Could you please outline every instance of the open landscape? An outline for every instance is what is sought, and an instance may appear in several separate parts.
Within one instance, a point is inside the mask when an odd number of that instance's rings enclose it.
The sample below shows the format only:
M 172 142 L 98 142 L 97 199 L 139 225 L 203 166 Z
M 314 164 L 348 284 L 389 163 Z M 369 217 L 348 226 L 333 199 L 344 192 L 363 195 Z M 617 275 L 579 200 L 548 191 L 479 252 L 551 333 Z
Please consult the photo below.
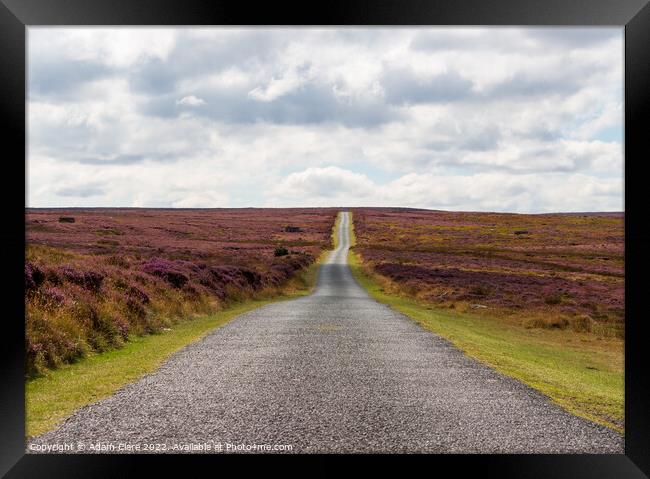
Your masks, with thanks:
M 622 213 L 556 214 L 533 215 L 432 211 L 397 208 L 356 208 L 354 212 L 356 242 L 353 258 L 353 268 L 359 280 L 374 293 L 377 299 L 390 304 L 431 330 L 451 340 L 468 354 L 537 388 L 573 412 L 622 431 L 624 426 L 624 230 Z
M 29 28 L 26 57 L 28 153 L 25 217 L 25 447 L 29 453 L 272 452 L 311 453 L 624 453 L 626 427 L 624 348 L 633 314 L 626 312 L 623 91 L 624 30 L 618 27 L 264 27 L 49 27 Z
M 622 213 L 558 214 L 527 215 L 517 214 L 474 213 L 397 209 L 355 209 L 356 252 L 377 273 L 391 280 L 400 292 L 421 300 L 460 311 L 479 310 L 511 318 L 528 328 L 553 328 L 589 332 L 605 337 L 624 338 L 624 230 Z
M 374 285 L 348 265 L 349 248 L 353 241 L 351 215 L 344 211 L 335 223 L 335 248 L 323 261 L 311 295 L 264 304 L 233 317 L 227 314 L 204 335 L 179 348 L 159 366 L 91 404 L 82 405 L 48 431 L 29 438 L 29 452 L 200 452 L 205 451 L 228 452 L 256 450 L 255 444 L 268 445 L 268 451 L 309 452 L 529 452 L 622 452 L 623 438 L 616 431 L 568 413 L 524 381 L 520 382 L 478 361 L 482 354 L 465 354 L 445 338 L 449 332 L 426 323 L 419 327 L 419 311 L 404 311 L 397 298 L 378 295 Z M 129 371 L 124 361 L 138 356 L 150 346 L 146 343 L 94 365 L 85 361 L 49 375 L 52 381 L 43 383 L 39 394 L 55 388 L 76 391 L 79 380 L 97 380 L 89 372 L 101 367 Z M 527 351 L 541 363 L 564 374 L 579 360 L 558 354 L 552 362 L 539 353 L 539 337 Z M 201 438 L 200 448 L 183 449 L 190 438 Z M 50 444 L 73 444 L 69 450 L 49 451 Z M 483 333 L 481 326 L 465 331 L 467 338 Z M 522 356 L 520 370 L 528 367 L 527 357 Z M 185 336 L 180 327 L 170 337 Z M 574 380 L 589 387 L 579 375 Z M 509 348 L 500 348 L 503 355 L 509 355 Z
M 28 374 L 32 377 L 63 364 L 73 362 L 89 353 L 103 351 L 122 346 L 131 336 L 157 332 L 197 314 L 214 312 L 234 301 L 279 294 L 290 280 L 317 260 L 323 251 L 331 246 L 331 232 L 337 211 L 330 209 L 151 210 L 143 209 L 40 209 L 26 211 L 26 261 L 25 265 L 27 362 Z
M 315 285 L 318 267 L 325 251 L 338 245 L 336 209 L 225 209 L 203 210 L 119 209 L 28 210 L 26 278 L 28 385 L 28 434 L 42 433 L 79 407 L 111 394 L 123 385 L 158 367 L 167 356 L 238 315 L 272 301 L 310 292 Z M 426 329 L 449 340 L 467 354 L 544 393 L 567 410 L 622 432 L 624 427 L 623 406 L 623 223 L 621 214 L 576 214 L 526 215 L 451 212 L 396 208 L 354 208 L 350 224 L 352 273 L 371 295 L 421 324 Z

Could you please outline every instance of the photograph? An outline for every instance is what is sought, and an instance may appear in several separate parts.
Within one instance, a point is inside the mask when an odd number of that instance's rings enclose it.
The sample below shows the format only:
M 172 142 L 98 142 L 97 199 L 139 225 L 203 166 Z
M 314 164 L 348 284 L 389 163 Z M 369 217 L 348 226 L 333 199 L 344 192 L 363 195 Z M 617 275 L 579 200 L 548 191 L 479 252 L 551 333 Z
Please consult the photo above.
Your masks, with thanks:
M 625 454 L 625 347 L 626 325 L 624 133 L 625 28 L 617 26 L 30 26 L 25 29 L 26 116 L 24 305 L 25 309 L 25 455 L 75 454 Z

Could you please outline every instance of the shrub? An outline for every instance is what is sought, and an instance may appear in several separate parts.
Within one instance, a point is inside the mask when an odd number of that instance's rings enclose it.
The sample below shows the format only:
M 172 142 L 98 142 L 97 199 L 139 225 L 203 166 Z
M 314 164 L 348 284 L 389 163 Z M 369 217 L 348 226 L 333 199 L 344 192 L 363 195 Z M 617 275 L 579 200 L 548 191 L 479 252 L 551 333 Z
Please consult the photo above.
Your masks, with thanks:
M 520 235 L 529 234 L 529 231 L 527 230 L 517 230 L 513 232 L 516 235 Z
M 45 279 L 45 274 L 36 266 L 29 262 L 25 262 L 25 290 L 30 291 L 36 289 L 42 284 Z
M 257 272 L 249 269 L 242 269 L 241 272 L 242 275 L 245 279 L 247 283 L 255 288 L 261 287 L 262 283 L 262 279 L 261 275 Z
M 142 270 L 146 273 L 159 277 L 163 279 L 176 288 L 182 288 L 189 280 L 188 276 L 179 270 L 175 262 L 159 258 L 155 258 L 147 262 L 142 266 Z
M 149 304 L 150 300 L 149 296 L 143 291 L 141 289 L 134 286 L 130 286 L 127 292 L 128 297 L 138 301 L 143 304 Z
M 565 317 L 550 316 L 548 317 L 536 317 L 528 319 L 524 323 L 524 327 L 529 329 L 533 328 L 552 329 L 565 329 L 569 325 L 569 321 Z
M 116 316 L 113 318 L 118 332 L 123 340 L 127 340 L 130 332 L 130 327 L 129 323 L 120 316 Z
M 45 304 L 51 307 L 54 306 L 60 306 L 66 303 L 67 299 L 66 295 L 63 290 L 55 286 L 46 288 L 40 292 L 40 295 Z
M 300 227 L 294 226 L 289 226 L 289 225 L 285 227 L 284 231 L 287 232 L 300 232 L 302 231 Z
M 274 252 L 274 256 L 278 257 L 283 256 L 285 256 L 289 254 L 289 251 L 284 247 L 277 247 Z
M 59 222 L 62 223 L 75 223 L 75 218 L 73 217 L 68 217 L 63 216 L 59 217 Z
M 552 318 L 548 318 L 546 322 L 547 326 L 545 327 L 552 329 L 567 329 L 565 328 L 569 325 L 569 321 L 566 318 L 562 317 L 550 317 Z
M 61 277 L 56 269 L 50 268 L 49 268 L 45 270 L 45 279 L 50 283 L 54 285 L 59 286 L 63 284 Z
M 103 246 L 119 246 L 119 241 L 114 240 L 102 239 L 97 241 L 97 244 Z
M 570 323 L 573 330 L 577 332 L 591 332 L 593 328 L 594 322 L 590 316 L 586 314 L 583 314 L 571 319 Z
M 129 263 L 128 262 L 124 257 L 115 255 L 117 256 L 111 256 L 106 259 L 106 263 L 110 265 L 120 267 L 126 269 L 130 268 L 129 267 Z
M 142 303 L 132 296 L 126 296 L 126 306 L 129 312 L 131 312 L 136 318 L 140 319 L 144 319 L 146 316 L 146 311 Z
M 556 305 L 561 303 L 562 299 L 562 295 L 559 293 L 554 293 L 544 297 L 544 302 L 549 305 Z
M 473 295 L 480 296 L 487 296 L 491 293 L 491 289 L 488 287 L 484 285 L 475 285 L 470 289 L 470 293 Z
M 93 271 L 80 271 L 68 266 L 59 267 L 59 272 L 63 278 L 88 290 L 94 292 L 98 292 L 105 276 L 103 274 Z

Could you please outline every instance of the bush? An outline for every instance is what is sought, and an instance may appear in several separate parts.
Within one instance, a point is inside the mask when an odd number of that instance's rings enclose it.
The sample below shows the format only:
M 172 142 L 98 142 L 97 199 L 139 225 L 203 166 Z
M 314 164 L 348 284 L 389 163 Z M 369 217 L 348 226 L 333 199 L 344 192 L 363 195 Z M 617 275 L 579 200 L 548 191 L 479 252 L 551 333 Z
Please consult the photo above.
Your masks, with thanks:
M 55 307 L 63 305 L 66 303 L 67 299 L 65 292 L 58 287 L 54 286 L 46 288 L 40 292 L 40 296 L 42 300 L 47 306 L 51 307 Z
M 129 267 L 129 263 L 124 257 L 120 256 L 111 256 L 106 259 L 106 263 L 110 265 L 120 267 L 126 269 L 130 268 Z
M 131 296 L 126 296 L 126 306 L 129 312 L 133 314 L 136 318 L 140 319 L 144 319 L 146 316 L 146 310 L 143 305 L 144 304 Z
M 562 299 L 562 295 L 559 293 L 554 293 L 544 297 L 544 302 L 549 305 L 556 305 L 561 303 Z
M 546 317 L 544 318 L 538 317 L 528 319 L 524 323 L 524 327 L 529 329 L 533 328 L 550 329 L 565 329 L 569 326 L 569 322 L 566 318 L 560 317 Z
M 62 223 L 75 223 L 75 218 L 73 217 L 67 217 L 61 216 L 63 217 L 59 217 L 59 222 Z
M 262 279 L 261 275 L 257 272 L 252 270 L 242 268 L 241 273 L 244 278 L 249 285 L 255 288 L 261 287 L 262 283 Z
M 141 289 L 134 286 L 130 286 L 127 292 L 128 297 L 132 298 L 138 301 L 143 304 L 149 304 L 150 300 L 149 296 L 143 291 Z
M 471 288 L 470 289 L 470 294 L 483 297 L 483 296 L 487 296 L 491 294 L 491 289 L 488 287 L 484 285 L 476 285 Z
M 182 288 L 189 280 L 188 276 L 181 272 L 173 261 L 157 258 L 149 261 L 142 266 L 142 270 L 146 273 L 162 278 L 176 288 Z
M 277 247 L 274 252 L 274 256 L 278 257 L 283 256 L 285 256 L 289 254 L 289 251 L 284 247 Z
M 42 284 L 45 279 L 45 274 L 36 266 L 29 262 L 25 262 L 25 287 L 26 291 L 31 291 L 38 288 Z
M 59 267 L 59 272 L 63 278 L 88 290 L 94 292 L 98 292 L 105 276 L 100 273 L 92 271 L 80 271 L 68 266 Z
M 591 332 L 593 328 L 594 322 L 592 318 L 589 315 L 583 314 L 571 319 L 570 323 L 573 330 L 577 332 Z
M 286 226 L 284 230 L 286 232 L 300 232 L 302 231 L 300 227 L 294 226 Z
M 113 240 L 102 239 L 97 241 L 97 244 L 103 246 L 119 246 L 119 241 Z

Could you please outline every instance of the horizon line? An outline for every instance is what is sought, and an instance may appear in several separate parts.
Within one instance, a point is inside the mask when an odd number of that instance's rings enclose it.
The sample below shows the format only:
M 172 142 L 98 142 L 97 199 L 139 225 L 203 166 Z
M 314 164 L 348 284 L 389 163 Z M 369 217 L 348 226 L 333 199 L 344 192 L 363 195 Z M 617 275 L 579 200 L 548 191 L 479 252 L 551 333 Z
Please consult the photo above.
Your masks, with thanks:
M 208 210 L 227 210 L 260 209 L 337 209 L 341 210 L 362 209 L 395 209 L 428 211 L 454 213 L 473 213 L 496 214 L 537 215 L 574 215 L 587 214 L 591 215 L 604 214 L 625 214 L 625 210 L 597 211 L 562 211 L 527 213 L 502 211 L 455 210 L 447 210 L 443 209 L 397 206 L 355 206 L 351 207 L 341 206 L 292 206 L 288 207 L 272 206 L 252 206 L 230 207 L 158 207 L 136 206 L 53 206 L 35 207 L 25 206 L 25 210 L 99 210 L 123 209 L 136 210 L 172 210 L 185 211 Z

